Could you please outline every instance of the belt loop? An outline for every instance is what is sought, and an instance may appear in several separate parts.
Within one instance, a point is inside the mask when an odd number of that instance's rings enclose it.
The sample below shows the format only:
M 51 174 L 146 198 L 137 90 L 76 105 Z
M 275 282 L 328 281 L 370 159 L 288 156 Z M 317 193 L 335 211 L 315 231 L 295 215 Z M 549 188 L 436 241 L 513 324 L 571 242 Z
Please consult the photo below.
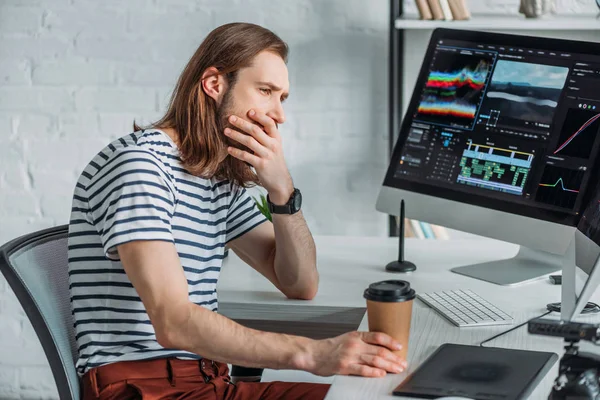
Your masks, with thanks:
M 174 373 L 172 364 L 171 359 L 167 359 L 167 363 L 168 379 L 172 387 L 175 387 L 176 385 L 176 378 Z
M 99 389 L 97 381 L 97 372 L 96 368 L 92 368 L 89 372 L 89 375 L 91 387 L 94 397 L 98 399 L 100 397 L 99 393 Z

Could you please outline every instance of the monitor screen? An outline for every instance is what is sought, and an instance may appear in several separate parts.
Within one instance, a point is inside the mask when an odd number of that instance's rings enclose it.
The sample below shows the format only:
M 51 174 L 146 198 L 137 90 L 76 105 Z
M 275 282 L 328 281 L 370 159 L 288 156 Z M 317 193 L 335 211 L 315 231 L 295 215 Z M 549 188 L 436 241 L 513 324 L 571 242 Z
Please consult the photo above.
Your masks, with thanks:
M 440 29 L 434 32 L 393 154 L 384 185 L 569 225 L 577 224 L 581 211 L 587 200 L 586 187 L 598 178 L 594 167 L 598 157 L 600 122 L 600 44 L 510 35 Z

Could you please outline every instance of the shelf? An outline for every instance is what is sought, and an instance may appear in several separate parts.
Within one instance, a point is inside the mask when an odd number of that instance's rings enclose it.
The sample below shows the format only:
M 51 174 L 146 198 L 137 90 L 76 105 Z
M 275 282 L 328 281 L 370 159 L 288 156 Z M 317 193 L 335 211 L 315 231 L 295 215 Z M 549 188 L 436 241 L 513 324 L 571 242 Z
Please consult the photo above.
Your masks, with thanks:
M 442 20 L 421 20 L 416 17 L 410 18 L 399 18 L 395 20 L 395 29 L 402 29 L 421 30 L 434 29 L 439 27 L 446 28 L 474 30 L 556 30 L 584 31 L 595 30 L 600 30 L 600 20 L 595 16 L 549 16 L 538 18 L 530 19 L 523 16 L 491 16 L 493 15 L 479 16 L 475 15 L 469 20 L 448 21 Z

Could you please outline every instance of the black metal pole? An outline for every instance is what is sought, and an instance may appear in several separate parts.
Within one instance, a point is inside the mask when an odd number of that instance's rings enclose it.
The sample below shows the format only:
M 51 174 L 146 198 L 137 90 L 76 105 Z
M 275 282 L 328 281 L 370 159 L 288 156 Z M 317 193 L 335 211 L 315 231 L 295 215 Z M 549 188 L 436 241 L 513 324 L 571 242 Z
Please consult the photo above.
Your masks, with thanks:
M 399 129 L 402 112 L 402 101 L 403 97 L 402 88 L 403 61 L 404 43 L 404 31 L 400 29 L 395 29 L 395 20 L 403 16 L 403 0 L 390 0 L 389 44 L 389 65 L 388 69 L 389 75 L 389 105 L 388 110 L 389 114 L 388 118 L 389 122 L 388 131 L 388 152 L 391 160 L 392 151 L 395 143 L 395 139 Z M 389 236 L 398 236 L 398 225 L 395 216 L 389 215 Z

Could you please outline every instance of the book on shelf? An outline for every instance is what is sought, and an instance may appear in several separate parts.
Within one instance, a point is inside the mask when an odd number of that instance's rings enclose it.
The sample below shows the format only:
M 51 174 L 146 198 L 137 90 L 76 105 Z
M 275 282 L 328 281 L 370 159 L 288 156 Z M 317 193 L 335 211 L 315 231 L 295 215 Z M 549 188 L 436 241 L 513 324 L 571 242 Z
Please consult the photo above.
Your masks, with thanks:
M 450 21 L 454 19 L 449 5 L 448 0 L 439 0 L 440 6 L 442 10 L 444 16 L 444 20 Z
M 450 238 L 448 232 L 446 228 L 438 225 L 432 224 L 431 223 L 431 228 L 433 232 L 435 238 L 439 240 L 449 240 Z
M 410 222 L 411 226 L 416 238 L 421 239 L 425 239 L 425 235 L 423 231 L 419 221 L 411 219 Z
M 415 232 L 414 232 L 411 224 L 408 218 L 405 218 L 404 221 L 404 230 L 405 237 L 416 237 Z
M 466 0 L 447 0 L 451 11 L 455 20 L 465 20 L 470 19 L 471 15 L 467 5 Z
M 422 239 L 430 239 L 449 240 L 449 235 L 447 229 L 444 227 L 412 219 L 405 218 L 404 230 L 404 236 L 408 238 L 412 237 Z M 396 222 L 398 222 L 398 218 L 396 216 Z
M 428 4 L 432 14 L 434 20 L 444 20 L 444 14 L 440 4 L 439 0 L 428 0 Z
M 433 19 L 433 16 L 427 0 L 415 0 L 419 14 L 421 19 L 425 20 L 429 20 Z
M 429 223 L 424 222 L 420 221 L 420 224 L 423 232 L 426 239 L 434 239 L 435 237 L 433 232 Z
M 470 19 L 471 15 L 466 0 L 415 0 L 420 18 L 424 20 L 463 20 Z

